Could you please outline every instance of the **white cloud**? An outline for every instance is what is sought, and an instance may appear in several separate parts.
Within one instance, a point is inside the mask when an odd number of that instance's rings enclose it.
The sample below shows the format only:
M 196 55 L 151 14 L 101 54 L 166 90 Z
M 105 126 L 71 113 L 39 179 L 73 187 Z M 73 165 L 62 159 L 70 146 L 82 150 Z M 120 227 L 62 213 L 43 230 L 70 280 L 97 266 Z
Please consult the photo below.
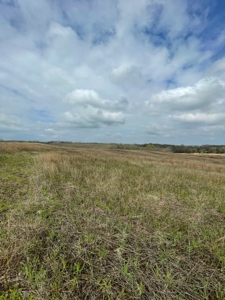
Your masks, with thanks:
M 151 139 L 163 142 L 163 138 L 172 130 L 178 135 L 172 140 L 179 143 L 180 133 L 191 141 L 192 137 L 187 124 L 194 124 L 199 128 L 207 123 L 204 118 L 208 118 L 209 127 L 223 126 L 224 121 L 218 116 L 225 112 L 224 98 L 225 63 L 222 50 L 224 42 L 224 24 L 220 24 L 220 31 L 207 16 L 212 6 L 185 0 L 147 0 L 91 1 L 77 1 L 75 6 L 73 0 L 61 1 L 40 1 L 21 0 L 13 1 L 3 0 L 0 4 L 0 110 L 1 114 L 0 125 L 5 128 L 4 138 L 39 139 L 41 135 L 46 139 L 57 134 L 59 139 L 92 140 L 101 136 L 101 141 L 109 140 L 108 131 L 112 140 L 116 138 L 114 127 L 124 142 L 146 142 L 146 131 Z M 221 130 L 215 130 L 215 140 L 221 140 Z M 131 135 L 132 130 L 136 135 Z
M 151 105 L 153 103 L 158 104 L 162 104 L 166 105 L 171 110 L 179 110 L 183 111 L 188 110 L 193 110 L 204 109 L 216 103 L 222 99 L 225 95 L 225 83 L 217 78 L 212 77 L 210 78 L 205 78 L 199 81 L 193 86 L 181 87 L 174 89 L 169 90 L 165 90 L 153 96 L 151 100 L 147 101 L 147 105 Z
M 46 130 L 45 128 L 45 132 L 49 134 L 53 134 L 56 135 L 57 134 L 56 130 L 55 130 L 51 128 L 47 128 Z
M 144 82 L 140 72 L 137 67 L 124 64 L 117 68 L 113 69 L 110 78 L 111 79 L 113 83 L 123 86 L 123 85 L 127 85 L 131 87 L 134 86 L 139 86 L 137 87 L 143 86 Z
M 225 121 L 225 113 L 186 113 L 186 114 L 177 115 L 171 117 L 175 120 L 178 121 L 180 121 L 186 123 L 196 123 L 213 124 L 217 124 Z
M 109 112 L 99 109 L 90 109 L 87 111 L 83 111 L 79 113 L 65 112 L 65 117 L 67 122 L 71 124 L 72 126 L 80 128 L 99 128 L 105 125 L 109 126 L 119 124 L 124 124 L 125 120 L 124 115 L 120 112 Z
M 49 37 L 52 38 L 62 37 L 63 38 L 75 38 L 75 40 L 77 36 L 73 30 L 69 26 L 67 27 L 63 26 L 60 24 L 56 22 L 52 22 L 49 27 L 48 34 Z
M 72 104 L 76 104 L 80 105 L 84 107 L 90 106 L 92 107 L 99 108 L 111 111 L 122 111 L 127 109 L 128 105 L 128 100 L 125 98 L 123 98 L 119 101 L 113 101 L 101 99 L 99 95 L 96 91 L 92 90 L 87 90 L 79 89 L 73 91 L 65 96 L 64 101 L 69 103 Z

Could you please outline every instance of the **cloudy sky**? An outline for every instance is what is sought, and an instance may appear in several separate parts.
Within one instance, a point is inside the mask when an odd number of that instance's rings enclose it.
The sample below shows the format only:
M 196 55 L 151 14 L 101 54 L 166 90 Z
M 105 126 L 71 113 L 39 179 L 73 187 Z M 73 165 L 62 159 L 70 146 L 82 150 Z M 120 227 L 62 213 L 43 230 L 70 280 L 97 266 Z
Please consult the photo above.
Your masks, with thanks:
M 0 0 L 0 138 L 6 140 L 14 139 L 21 140 L 58 140 L 92 142 L 144 143 L 203 144 L 225 144 L 225 0 L 138 0 Z

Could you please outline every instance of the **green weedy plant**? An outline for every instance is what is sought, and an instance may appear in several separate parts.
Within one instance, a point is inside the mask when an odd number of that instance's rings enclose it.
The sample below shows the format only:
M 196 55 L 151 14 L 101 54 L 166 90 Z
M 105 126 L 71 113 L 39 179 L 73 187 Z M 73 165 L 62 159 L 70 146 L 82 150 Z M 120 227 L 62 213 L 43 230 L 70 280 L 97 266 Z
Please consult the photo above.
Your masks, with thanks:
M 33 300 L 35 299 L 33 295 L 25 296 L 24 296 L 22 292 L 18 287 L 19 286 L 15 285 L 14 288 L 10 289 L 9 291 L 2 295 L 0 295 L 0 300 Z

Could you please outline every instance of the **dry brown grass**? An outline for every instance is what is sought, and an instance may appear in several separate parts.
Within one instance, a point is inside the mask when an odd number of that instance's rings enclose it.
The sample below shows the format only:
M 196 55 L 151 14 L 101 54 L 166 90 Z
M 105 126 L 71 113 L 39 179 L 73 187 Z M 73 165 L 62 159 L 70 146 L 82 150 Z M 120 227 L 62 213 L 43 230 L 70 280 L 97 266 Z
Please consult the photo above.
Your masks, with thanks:
M 36 143 L 20 142 L 0 142 L 0 153 L 13 153 L 25 151 L 25 152 L 29 152 L 34 151 L 34 152 L 47 151 L 54 149 L 54 146 L 52 146 L 40 143 Z
M 87 147 L 58 147 L 38 144 L 27 152 L 22 148 L 5 152 L 0 155 L 1 185 L 7 187 L 16 183 L 12 190 L 4 193 L 4 201 L 0 201 L 0 219 L 1 225 L 0 248 L 0 299 L 209 299 L 225 300 L 225 156 L 208 157 L 204 155 L 176 154 L 144 151 L 99 149 L 91 149 Z

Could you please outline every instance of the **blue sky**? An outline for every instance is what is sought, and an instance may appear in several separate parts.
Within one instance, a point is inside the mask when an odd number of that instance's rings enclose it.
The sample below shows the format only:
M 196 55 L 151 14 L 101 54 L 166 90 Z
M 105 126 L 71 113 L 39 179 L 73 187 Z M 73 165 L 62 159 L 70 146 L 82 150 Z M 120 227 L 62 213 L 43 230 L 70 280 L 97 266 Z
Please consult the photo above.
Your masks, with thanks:
M 6 140 L 14 139 L 23 140 L 60 140 L 90 142 L 144 143 L 199 144 L 225 144 L 225 1 L 155 0 L 82 0 L 41 0 L 37 1 L 25 0 L 0 0 L 0 138 Z

